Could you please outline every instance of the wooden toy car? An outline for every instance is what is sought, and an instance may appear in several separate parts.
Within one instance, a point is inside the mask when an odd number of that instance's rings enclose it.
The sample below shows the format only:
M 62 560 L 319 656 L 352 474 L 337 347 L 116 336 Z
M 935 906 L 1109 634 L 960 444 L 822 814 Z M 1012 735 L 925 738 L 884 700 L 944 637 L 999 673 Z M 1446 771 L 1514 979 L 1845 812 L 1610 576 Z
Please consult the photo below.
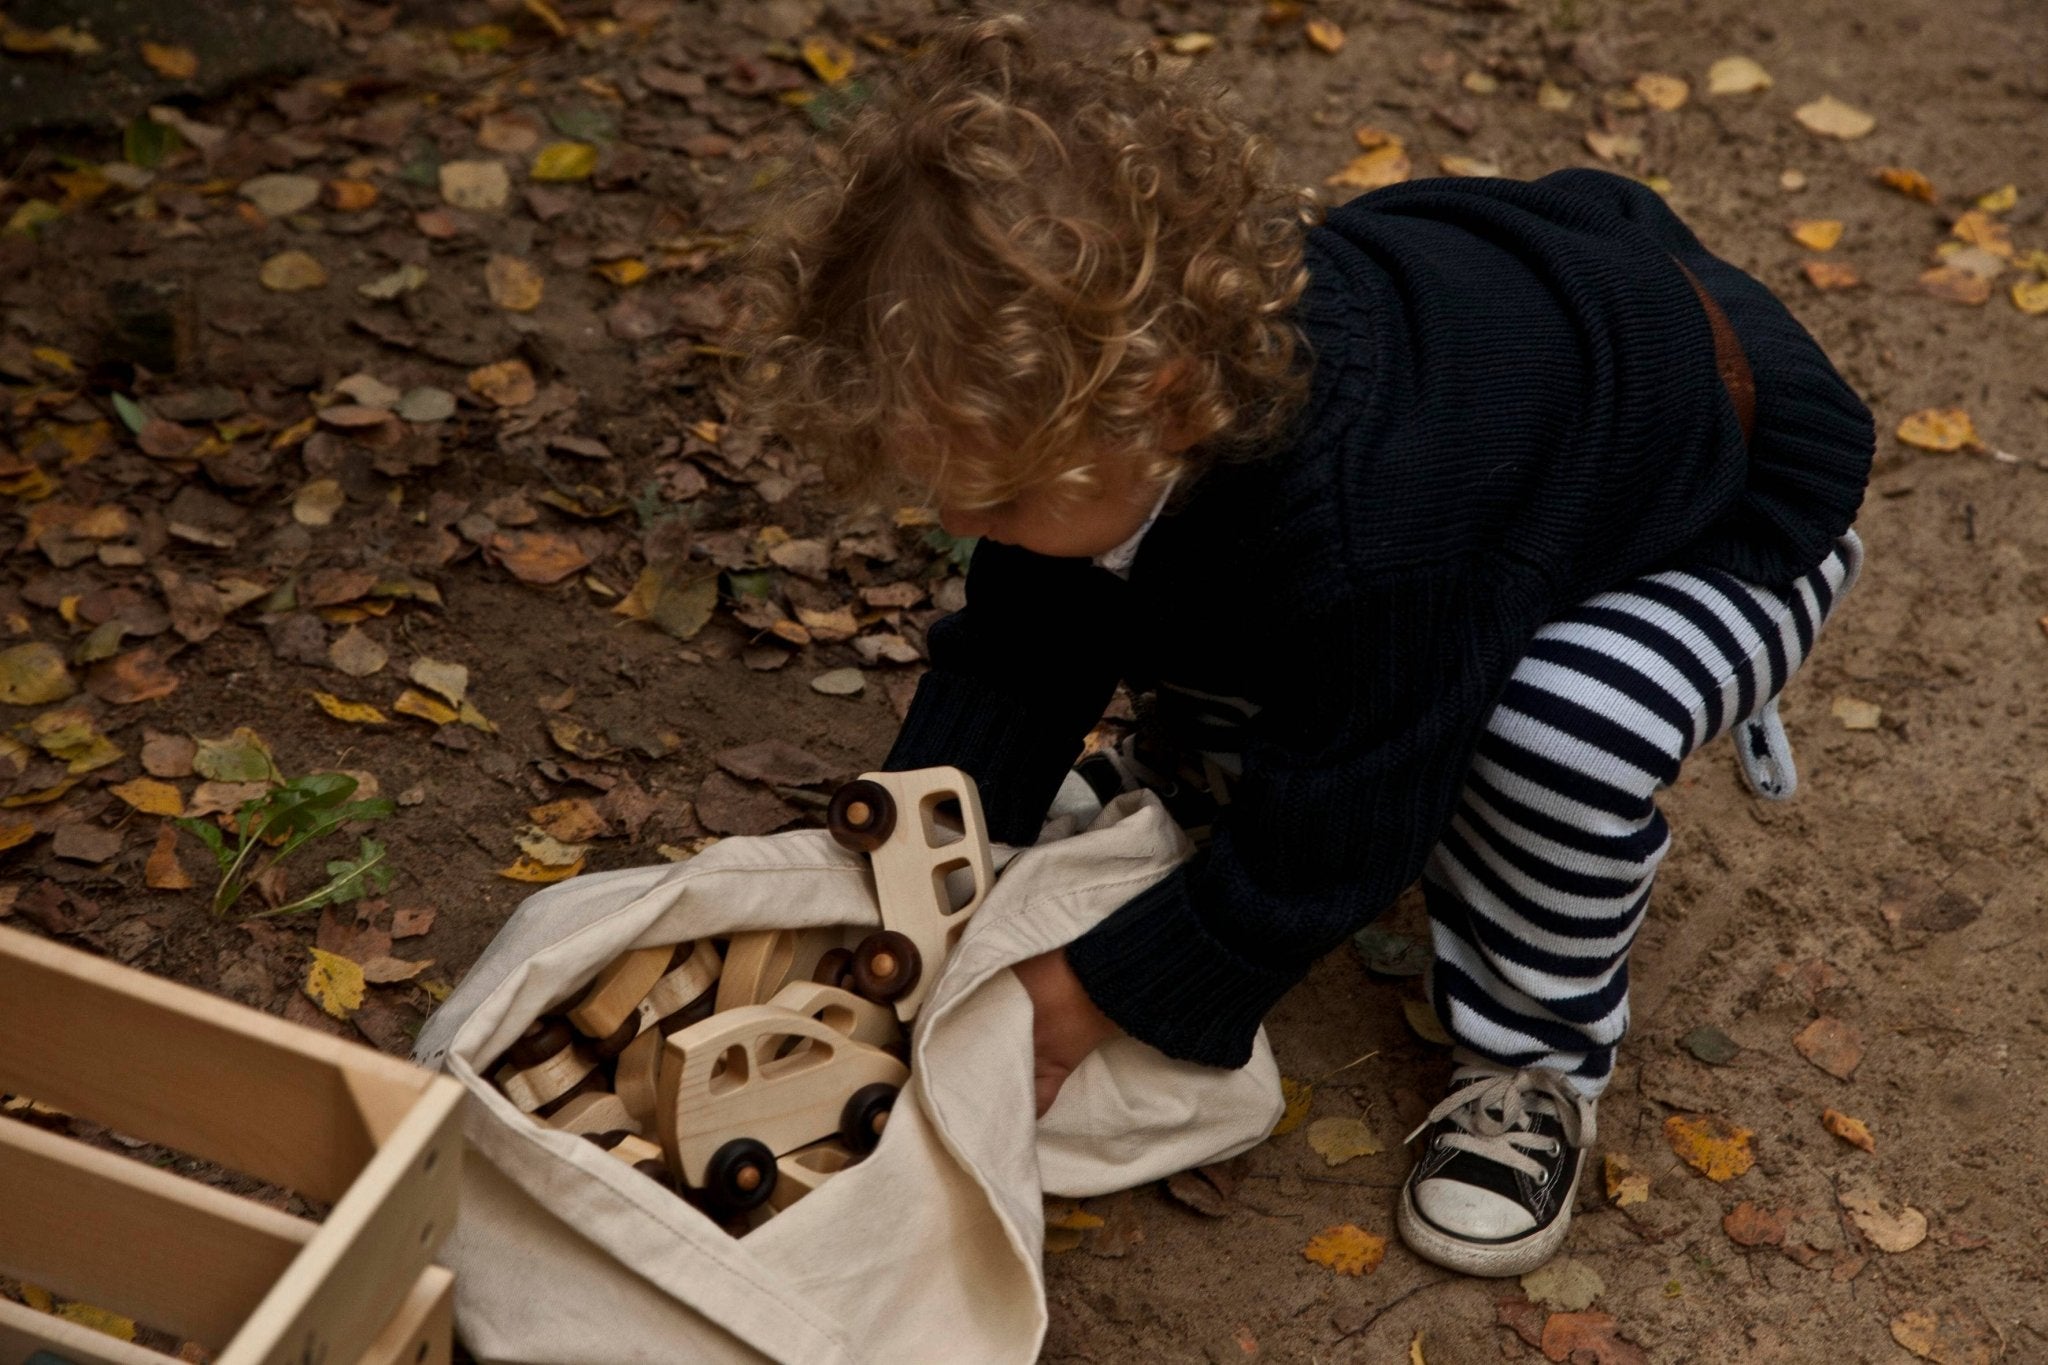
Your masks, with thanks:
M 769 1201 L 778 1182 L 777 1158 L 836 1135 L 854 1152 L 873 1150 L 908 1070 L 896 1057 L 856 1041 L 825 1021 L 766 1004 L 723 1011 L 668 1038 L 660 1066 L 656 1121 L 670 1169 L 720 1213 L 739 1214 Z
M 891 1010 L 844 989 L 814 981 L 794 981 L 783 987 L 768 1004 L 817 1019 L 857 1042 L 887 1050 L 903 1042 L 903 1029 Z
M 974 780 L 956 768 L 937 767 L 903 772 L 868 773 L 838 789 L 827 811 L 827 827 L 839 844 L 869 856 L 884 928 L 860 941 L 849 965 L 853 988 L 865 997 L 892 1005 L 903 1023 L 912 1021 L 960 933 L 984 899 L 994 878 L 984 818 Z M 941 816 L 942 807 L 957 808 L 958 829 Z
M 520 1111 L 544 1115 L 551 1112 L 549 1107 L 603 1083 L 599 1070 L 601 1061 L 564 1018 L 555 1016 L 542 1016 L 508 1049 L 493 1079 L 501 1090 Z
M 849 931 L 834 926 L 793 930 L 748 931 L 732 936 L 718 981 L 717 1012 L 765 1003 L 790 982 L 812 980 L 826 955 L 846 951 Z

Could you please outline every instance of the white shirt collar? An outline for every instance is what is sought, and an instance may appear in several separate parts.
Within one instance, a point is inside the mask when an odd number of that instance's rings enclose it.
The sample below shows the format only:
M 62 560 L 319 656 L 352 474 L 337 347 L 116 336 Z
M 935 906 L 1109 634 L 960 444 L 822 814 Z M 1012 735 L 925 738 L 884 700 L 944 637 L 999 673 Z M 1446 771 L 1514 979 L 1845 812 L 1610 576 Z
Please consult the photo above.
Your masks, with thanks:
M 1176 482 L 1176 478 L 1168 478 L 1150 512 L 1138 529 L 1127 539 L 1107 552 L 1094 557 L 1093 562 L 1122 578 L 1128 578 L 1142 541 L 1161 514 Z

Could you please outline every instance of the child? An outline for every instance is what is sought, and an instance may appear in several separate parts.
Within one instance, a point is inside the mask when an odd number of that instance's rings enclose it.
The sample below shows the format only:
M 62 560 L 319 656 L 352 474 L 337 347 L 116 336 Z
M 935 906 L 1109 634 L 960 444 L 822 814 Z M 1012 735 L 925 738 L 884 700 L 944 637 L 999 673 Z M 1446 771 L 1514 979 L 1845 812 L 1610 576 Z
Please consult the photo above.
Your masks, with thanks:
M 1652 797 L 1694 747 L 1740 724 L 1744 769 L 1764 795 L 1788 795 L 1792 777 L 1774 700 L 1861 564 L 1852 524 L 1874 452 L 1871 416 L 1769 291 L 1706 251 L 1651 190 L 1603 172 L 1565 171 L 1534 182 L 1425 180 L 1367 194 L 1315 221 L 1271 179 L 1264 149 L 1204 87 L 1137 56 L 1117 65 L 1053 59 L 1015 17 L 965 22 L 931 39 L 910 72 L 822 150 L 818 185 L 789 206 L 760 260 L 754 410 L 852 484 L 909 483 L 956 536 L 979 536 L 962 609 L 930 630 L 931 663 L 886 766 L 958 765 L 976 777 L 994 838 L 1028 844 L 1120 679 L 1152 697 L 1149 745 L 1200 755 L 1219 809 L 1198 856 L 1070 946 L 1018 969 L 1036 1007 L 1040 1112 L 1091 1048 L 1122 1030 L 1176 1058 L 1241 1066 L 1264 1014 L 1309 968 L 1422 876 L 1432 927 L 1431 1001 L 1457 1046 L 1451 1091 L 1429 1117 L 1397 1223 L 1419 1255 L 1474 1274 L 1520 1275 L 1560 1245 L 1626 1013 L 1626 954 L 1669 837 Z

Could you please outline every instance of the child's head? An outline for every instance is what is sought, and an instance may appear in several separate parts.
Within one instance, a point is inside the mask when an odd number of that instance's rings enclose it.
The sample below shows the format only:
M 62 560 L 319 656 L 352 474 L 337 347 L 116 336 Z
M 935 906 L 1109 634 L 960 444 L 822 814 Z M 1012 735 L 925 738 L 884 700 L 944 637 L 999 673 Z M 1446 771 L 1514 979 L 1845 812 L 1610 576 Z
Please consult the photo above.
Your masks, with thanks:
M 926 41 L 902 78 L 819 144 L 816 171 L 767 229 L 751 270 L 753 347 L 746 374 L 751 409 L 851 488 L 908 490 L 956 513 L 981 513 L 1026 501 L 1042 509 L 1145 488 L 1234 449 L 1252 448 L 1281 429 L 1304 387 L 1289 310 L 1304 286 L 1299 231 L 1306 200 L 1273 179 L 1266 143 L 1231 118 L 1208 82 L 1162 72 L 1149 52 L 1106 63 L 1045 54 L 1021 18 L 959 22 Z

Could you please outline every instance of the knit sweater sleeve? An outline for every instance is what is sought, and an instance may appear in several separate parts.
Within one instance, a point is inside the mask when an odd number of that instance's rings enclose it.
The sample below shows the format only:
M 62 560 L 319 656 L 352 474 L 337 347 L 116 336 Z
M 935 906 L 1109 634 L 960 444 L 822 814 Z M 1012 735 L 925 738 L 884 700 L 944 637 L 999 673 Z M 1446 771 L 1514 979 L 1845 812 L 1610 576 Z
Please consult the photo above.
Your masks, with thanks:
M 884 768 L 891 772 L 938 765 L 958 766 L 975 779 L 992 839 L 1023 846 L 1034 842 L 1047 810 L 1090 728 L 1100 719 L 1121 673 L 1118 620 L 1127 586 L 1121 579 L 1086 560 L 1052 558 L 984 539 L 970 562 L 965 609 L 938 620 L 927 637 L 932 665 L 919 686 Z
M 1261 1019 L 1318 958 L 1390 904 L 1419 873 L 1454 806 L 1477 734 L 1491 708 L 1486 618 L 1518 590 L 1499 583 L 1483 592 L 1473 574 L 1427 574 L 1360 593 L 1320 614 L 1321 644 L 1289 671 L 1296 683 L 1254 718 L 1244 774 L 1206 849 L 1168 878 L 1142 893 L 1068 948 L 1068 959 L 1091 997 L 1121 1028 L 1171 1056 L 1226 1068 L 1245 1064 Z

